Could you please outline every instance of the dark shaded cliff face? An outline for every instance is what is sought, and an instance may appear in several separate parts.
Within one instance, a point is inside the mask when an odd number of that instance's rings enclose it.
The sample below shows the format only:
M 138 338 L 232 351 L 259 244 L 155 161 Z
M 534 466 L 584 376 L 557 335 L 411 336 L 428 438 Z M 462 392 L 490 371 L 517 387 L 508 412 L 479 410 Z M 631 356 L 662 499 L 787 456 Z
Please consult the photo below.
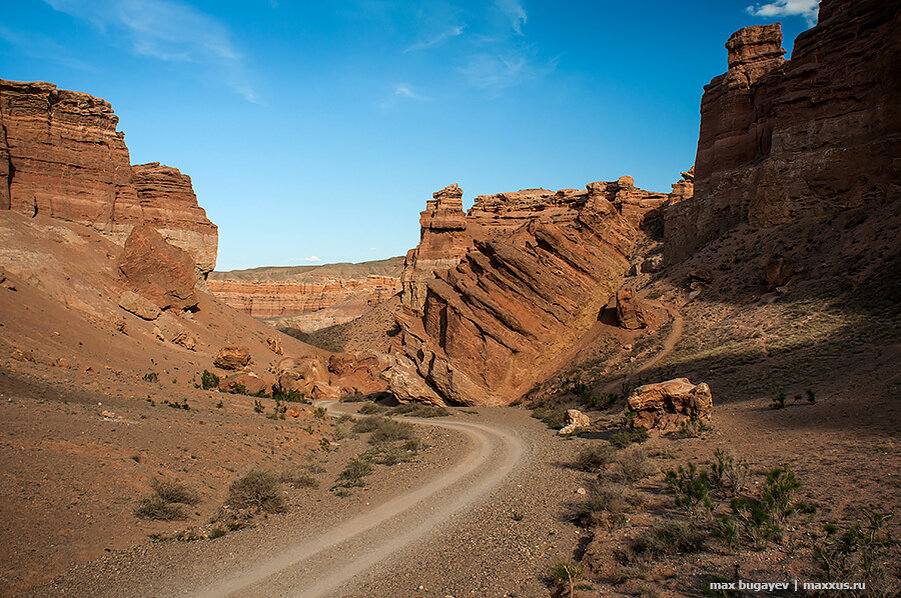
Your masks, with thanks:
M 617 181 L 592 183 L 584 189 L 567 189 L 555 192 L 537 189 L 479 197 L 467 215 L 463 213 L 459 189 L 454 185 L 436 193 L 422 214 L 422 243 L 408 255 L 404 275 L 404 312 L 397 317 L 400 330 L 392 347 L 396 362 L 390 374 L 391 389 L 403 399 L 496 405 L 513 403 L 544 376 L 564 349 L 573 345 L 597 322 L 599 311 L 611 301 L 625 276 L 640 229 L 654 220 L 672 195 L 648 192 L 635 187 L 630 176 Z
M 894 201 L 898 197 L 901 171 L 897 150 L 901 135 L 901 19 L 898 3 L 881 0 L 822 0 L 817 26 L 797 36 L 791 60 L 782 60 L 780 25 L 754 26 L 738 31 L 728 40 L 729 70 L 706 85 L 701 107 L 701 123 L 696 162 L 694 199 L 666 210 L 664 256 L 669 264 L 682 260 L 698 248 L 741 222 L 766 227 L 880 202 Z
M 118 119 L 108 101 L 83 93 L 58 89 L 55 85 L 43 82 L 20 82 L 0 80 L 0 207 L 28 216 L 42 215 L 90 226 L 121 246 L 134 226 L 143 223 L 151 224 L 169 241 L 193 255 L 200 273 L 205 274 L 215 267 L 218 239 L 218 230 L 198 205 L 189 178 L 173 168 L 154 163 L 132 167 L 122 131 L 117 131 Z

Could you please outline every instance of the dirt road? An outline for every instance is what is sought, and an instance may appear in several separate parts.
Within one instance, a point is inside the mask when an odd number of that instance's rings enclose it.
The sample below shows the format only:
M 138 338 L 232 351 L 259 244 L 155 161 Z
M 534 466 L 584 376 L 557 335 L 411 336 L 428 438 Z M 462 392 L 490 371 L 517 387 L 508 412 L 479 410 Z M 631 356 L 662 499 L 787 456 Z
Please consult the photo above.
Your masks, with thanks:
M 572 548 L 579 543 L 579 529 L 560 515 L 566 503 L 580 497 L 576 490 L 589 482 L 586 475 L 565 467 L 582 441 L 562 440 L 523 410 L 508 408 L 480 408 L 477 413 L 460 410 L 451 418 L 421 420 L 402 418 L 416 423 L 422 438 L 433 447 L 422 454 L 422 462 L 377 469 L 367 489 L 357 489 L 350 498 L 340 498 L 324 490 L 311 491 L 288 515 L 272 517 L 259 526 L 230 533 L 216 540 L 195 542 L 150 542 L 75 568 L 27 596 L 159 597 L 268 596 L 351 598 L 390 596 L 425 598 L 452 596 L 542 596 L 548 593 L 544 575 L 554 562 L 572 558 Z M 332 404 L 334 410 L 352 409 L 348 404 Z
M 360 573 L 433 532 L 457 513 L 468 508 L 507 477 L 521 460 L 526 448 L 520 438 L 512 432 L 473 422 L 447 422 L 409 418 L 412 423 L 459 431 L 472 439 L 475 449 L 461 456 L 455 466 L 414 491 L 400 495 L 339 525 L 318 537 L 298 541 L 276 557 L 251 564 L 229 578 L 191 593 L 196 598 L 216 598 L 224 596 L 292 596 L 298 598 L 316 598 L 332 595 L 333 591 Z M 340 406 L 332 403 L 328 410 L 340 413 Z

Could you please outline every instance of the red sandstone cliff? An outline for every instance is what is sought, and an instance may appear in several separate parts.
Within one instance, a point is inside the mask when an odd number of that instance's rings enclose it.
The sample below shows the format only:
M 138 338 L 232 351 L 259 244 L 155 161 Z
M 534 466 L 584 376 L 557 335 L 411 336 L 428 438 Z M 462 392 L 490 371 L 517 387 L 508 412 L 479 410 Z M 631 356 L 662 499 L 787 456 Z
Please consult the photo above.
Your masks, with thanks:
M 388 375 L 392 390 L 403 399 L 474 404 L 507 404 L 517 399 L 542 376 L 542 368 L 575 342 L 597 321 L 600 310 L 612 300 L 627 270 L 639 229 L 660 221 L 660 209 L 673 196 L 637 189 L 629 176 L 616 181 L 591 183 L 584 189 L 545 190 L 535 189 L 478 197 L 467 215 L 462 209 L 461 192 L 455 184 L 436 193 L 421 216 L 421 244 L 407 255 L 404 273 L 404 312 L 397 317 L 401 330 L 394 342 L 395 363 Z
M 19 82 L 0 80 L 0 208 L 31 216 L 40 214 L 89 226 L 122 246 L 134 225 L 145 223 L 155 226 L 167 240 L 189 252 L 194 258 L 201 273 L 205 274 L 214 268 L 218 241 L 217 227 L 206 218 L 204 210 L 198 206 L 189 178 L 175 169 L 155 163 L 132 167 L 122 131 L 117 131 L 118 118 L 107 101 L 82 93 L 59 89 L 53 84 L 42 82 Z
M 749 27 L 736 32 L 727 42 L 729 70 L 707 84 L 701 105 L 701 123 L 696 162 L 694 199 L 666 210 L 664 258 L 670 264 L 689 256 L 694 250 L 739 223 L 769 226 L 898 198 L 901 169 L 897 148 L 901 140 L 901 17 L 897 3 L 880 0 L 822 0 L 818 25 L 797 37 L 791 59 L 784 61 L 779 24 Z

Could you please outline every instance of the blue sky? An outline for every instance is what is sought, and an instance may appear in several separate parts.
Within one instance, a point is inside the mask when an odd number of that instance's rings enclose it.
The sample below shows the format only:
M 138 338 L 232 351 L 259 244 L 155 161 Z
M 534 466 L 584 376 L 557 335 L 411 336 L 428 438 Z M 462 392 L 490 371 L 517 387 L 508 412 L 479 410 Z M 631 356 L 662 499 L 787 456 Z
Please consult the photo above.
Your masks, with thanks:
M 642 188 L 665 191 L 694 160 L 702 86 L 726 69 L 725 39 L 742 26 L 781 21 L 788 51 L 795 36 L 815 22 L 816 0 L 779 0 L 755 4 L 749 0 L 646 1 L 428 0 L 407 2 L 380 0 L 245 0 L 240 2 L 185 0 L 17 0 L 6 5 L 0 28 L 0 79 L 48 81 L 110 100 L 119 117 L 134 164 L 158 160 L 191 175 L 199 201 L 220 230 L 219 269 L 377 259 L 402 254 L 419 241 L 418 216 L 432 192 L 454 182 L 462 185 L 466 206 L 475 195 L 535 187 L 564 188 L 631 174 Z

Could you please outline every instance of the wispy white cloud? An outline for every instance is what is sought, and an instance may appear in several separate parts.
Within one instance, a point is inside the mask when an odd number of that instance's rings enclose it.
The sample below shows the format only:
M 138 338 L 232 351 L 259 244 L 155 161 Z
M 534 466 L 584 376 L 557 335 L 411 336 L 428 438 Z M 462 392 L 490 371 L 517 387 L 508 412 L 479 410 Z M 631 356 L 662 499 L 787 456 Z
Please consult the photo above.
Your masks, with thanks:
M 10 30 L 0 26 L 0 39 L 15 47 L 26 56 L 42 60 L 51 60 L 71 69 L 94 72 L 95 68 L 83 61 L 72 56 L 72 50 L 58 43 L 46 35 L 31 31 L 26 33 Z
M 411 87 L 407 84 L 398 84 L 395 88 L 395 97 L 400 97 L 412 99 L 417 100 L 424 100 L 429 99 L 413 91 Z
M 473 54 L 468 57 L 465 65 L 457 69 L 462 74 L 469 85 L 496 93 L 513 86 L 529 80 L 536 80 L 554 71 L 558 62 L 559 56 L 550 60 L 535 62 L 533 54 L 524 49 L 514 49 L 500 54 L 482 53 Z
M 313 255 L 308 257 L 302 258 L 302 261 L 307 262 L 319 262 L 323 261 L 317 256 Z
M 221 74 L 227 85 L 250 102 L 263 103 L 248 80 L 242 55 L 232 44 L 229 29 L 214 18 L 178 0 L 108 0 L 101 2 L 90 0 L 43 0 L 54 9 L 87 21 L 108 37 L 124 39 L 136 54 L 171 62 L 188 62 L 215 69 Z
M 804 19 L 810 27 L 815 25 L 817 21 L 819 0 L 776 0 L 772 2 L 750 6 L 745 9 L 750 15 L 764 18 L 786 16 L 798 16 Z
M 511 27 L 519 35 L 523 35 L 522 27 L 526 24 L 528 17 L 527 13 L 520 0 L 495 0 L 497 5 L 505 14 L 509 18 Z
M 438 45 L 448 40 L 462 35 L 465 28 L 465 24 L 451 27 L 432 36 L 426 39 L 421 40 L 407 47 L 404 52 L 408 52 L 424 50 Z

